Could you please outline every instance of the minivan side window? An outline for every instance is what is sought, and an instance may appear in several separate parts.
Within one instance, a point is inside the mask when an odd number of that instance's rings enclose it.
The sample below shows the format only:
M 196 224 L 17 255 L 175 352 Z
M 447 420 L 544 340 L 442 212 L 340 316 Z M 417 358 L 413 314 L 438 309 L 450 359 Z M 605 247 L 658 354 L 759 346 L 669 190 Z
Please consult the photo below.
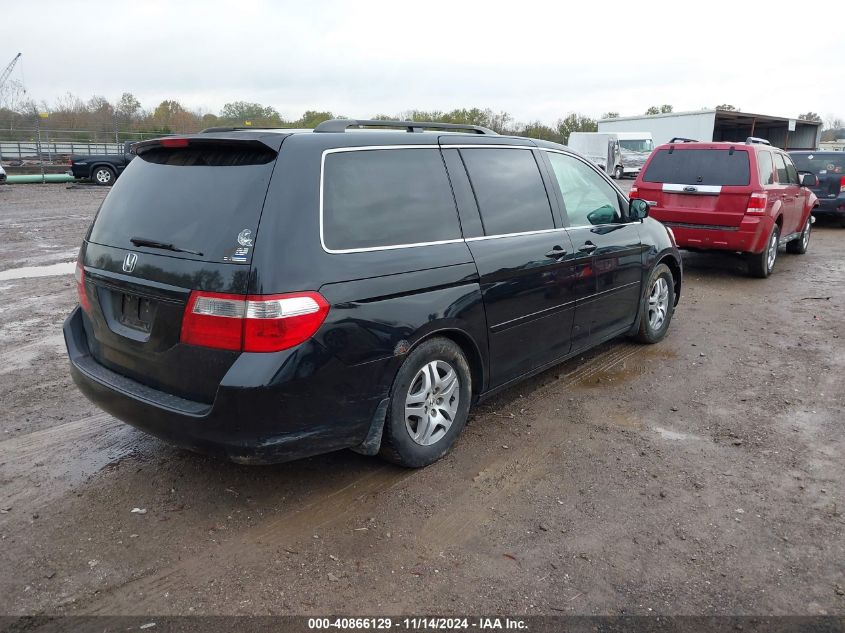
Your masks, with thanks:
M 581 226 L 607 224 L 620 221 L 622 217 L 618 194 L 612 186 L 590 167 L 577 159 L 563 154 L 548 152 L 547 154 L 562 194 L 566 213 L 572 226 Z
M 774 169 L 771 152 L 767 151 L 760 151 L 757 153 L 758 171 L 761 185 L 771 185 L 775 183 L 774 174 Z
M 537 163 L 531 150 L 505 148 L 473 148 L 460 150 L 477 200 L 486 236 L 550 229 L 554 228 L 550 202 Z
M 775 156 L 775 162 L 778 178 L 779 184 L 789 184 L 789 179 L 785 162 L 782 154 L 776 153 Z
M 797 171 L 791 159 L 788 155 L 783 155 L 784 160 L 786 165 L 787 173 L 789 180 L 790 184 L 798 184 L 800 183 Z
M 454 200 L 439 149 L 435 148 L 390 149 L 331 152 L 325 155 L 323 179 L 322 235 L 324 246 L 331 250 L 348 250 L 398 246 L 461 239 L 461 231 Z

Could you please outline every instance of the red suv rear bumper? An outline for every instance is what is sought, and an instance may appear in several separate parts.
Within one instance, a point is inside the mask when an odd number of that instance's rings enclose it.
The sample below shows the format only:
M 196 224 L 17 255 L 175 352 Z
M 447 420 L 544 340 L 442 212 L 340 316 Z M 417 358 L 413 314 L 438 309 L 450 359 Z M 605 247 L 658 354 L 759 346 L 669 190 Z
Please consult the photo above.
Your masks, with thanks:
M 766 244 L 773 225 L 773 220 L 767 216 L 750 216 L 746 215 L 738 227 L 725 227 L 705 225 L 695 225 L 672 222 L 663 222 L 673 230 L 679 248 L 708 250 L 712 249 L 756 253 L 762 252 Z

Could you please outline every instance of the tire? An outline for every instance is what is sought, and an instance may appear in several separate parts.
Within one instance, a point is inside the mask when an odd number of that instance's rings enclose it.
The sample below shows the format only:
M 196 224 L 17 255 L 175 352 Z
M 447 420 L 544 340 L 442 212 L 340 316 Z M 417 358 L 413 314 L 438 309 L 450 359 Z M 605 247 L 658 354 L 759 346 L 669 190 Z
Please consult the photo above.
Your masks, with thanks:
M 469 411 L 472 391 L 471 374 L 467 360 L 460 347 L 450 340 L 438 337 L 425 341 L 411 351 L 400 368 L 394 381 L 381 446 L 380 455 L 386 460 L 408 468 L 424 467 L 440 459 L 449 451 L 465 426 Z M 437 387 L 449 394 L 445 400 L 438 399 Z
M 641 302 L 639 324 L 639 328 L 634 338 L 642 343 L 653 344 L 663 339 L 669 327 L 674 311 L 674 279 L 670 268 L 665 264 L 659 264 L 652 270 Z
M 787 252 L 793 254 L 805 254 L 808 249 L 810 241 L 812 225 L 811 217 L 808 217 L 803 229 L 799 237 L 789 242 L 786 247 Z
M 617 166 L 614 170 L 613 174 L 613 178 L 617 180 L 622 180 L 624 177 L 624 171 L 622 167 L 621 166 Z
M 108 186 L 113 185 L 115 178 L 115 173 L 112 168 L 105 166 L 98 166 L 93 170 L 91 179 L 94 184 L 101 186 Z
M 766 243 L 767 245 L 760 254 L 751 254 L 748 259 L 748 264 L 749 274 L 754 277 L 761 278 L 767 278 L 771 272 L 776 261 L 780 234 L 780 228 L 775 224 Z

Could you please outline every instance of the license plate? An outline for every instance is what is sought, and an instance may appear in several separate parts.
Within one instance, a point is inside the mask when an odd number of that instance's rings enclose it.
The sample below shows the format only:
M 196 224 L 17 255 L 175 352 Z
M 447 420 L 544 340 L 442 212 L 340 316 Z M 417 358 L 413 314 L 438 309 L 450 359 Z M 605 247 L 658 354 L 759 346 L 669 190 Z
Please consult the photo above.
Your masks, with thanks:
M 154 305 L 151 300 L 129 294 L 122 294 L 121 301 L 121 308 L 119 320 L 125 326 L 145 332 L 150 332 L 154 314 Z

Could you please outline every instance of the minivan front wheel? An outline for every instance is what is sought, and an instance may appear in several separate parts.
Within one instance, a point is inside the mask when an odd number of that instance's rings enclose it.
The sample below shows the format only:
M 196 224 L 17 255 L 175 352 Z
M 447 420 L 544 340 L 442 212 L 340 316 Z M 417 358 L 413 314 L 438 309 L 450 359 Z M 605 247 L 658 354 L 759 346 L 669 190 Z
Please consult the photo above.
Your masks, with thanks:
M 762 278 L 768 277 L 774 266 L 778 253 L 780 234 L 779 226 L 775 225 L 768 239 L 766 246 L 761 253 L 749 255 L 748 266 L 750 274 L 755 277 Z
M 666 264 L 659 264 L 653 269 L 648 282 L 641 306 L 640 322 L 639 329 L 635 337 L 638 341 L 651 344 L 659 342 L 665 335 L 668 330 L 674 310 L 674 282 L 671 270 Z
M 467 420 L 472 390 L 470 370 L 465 356 L 459 346 L 450 340 L 438 337 L 425 341 L 409 353 L 397 374 L 391 395 L 390 405 L 382 439 L 381 454 L 387 460 L 406 467 L 423 467 L 436 461 L 448 452 L 461 432 Z

